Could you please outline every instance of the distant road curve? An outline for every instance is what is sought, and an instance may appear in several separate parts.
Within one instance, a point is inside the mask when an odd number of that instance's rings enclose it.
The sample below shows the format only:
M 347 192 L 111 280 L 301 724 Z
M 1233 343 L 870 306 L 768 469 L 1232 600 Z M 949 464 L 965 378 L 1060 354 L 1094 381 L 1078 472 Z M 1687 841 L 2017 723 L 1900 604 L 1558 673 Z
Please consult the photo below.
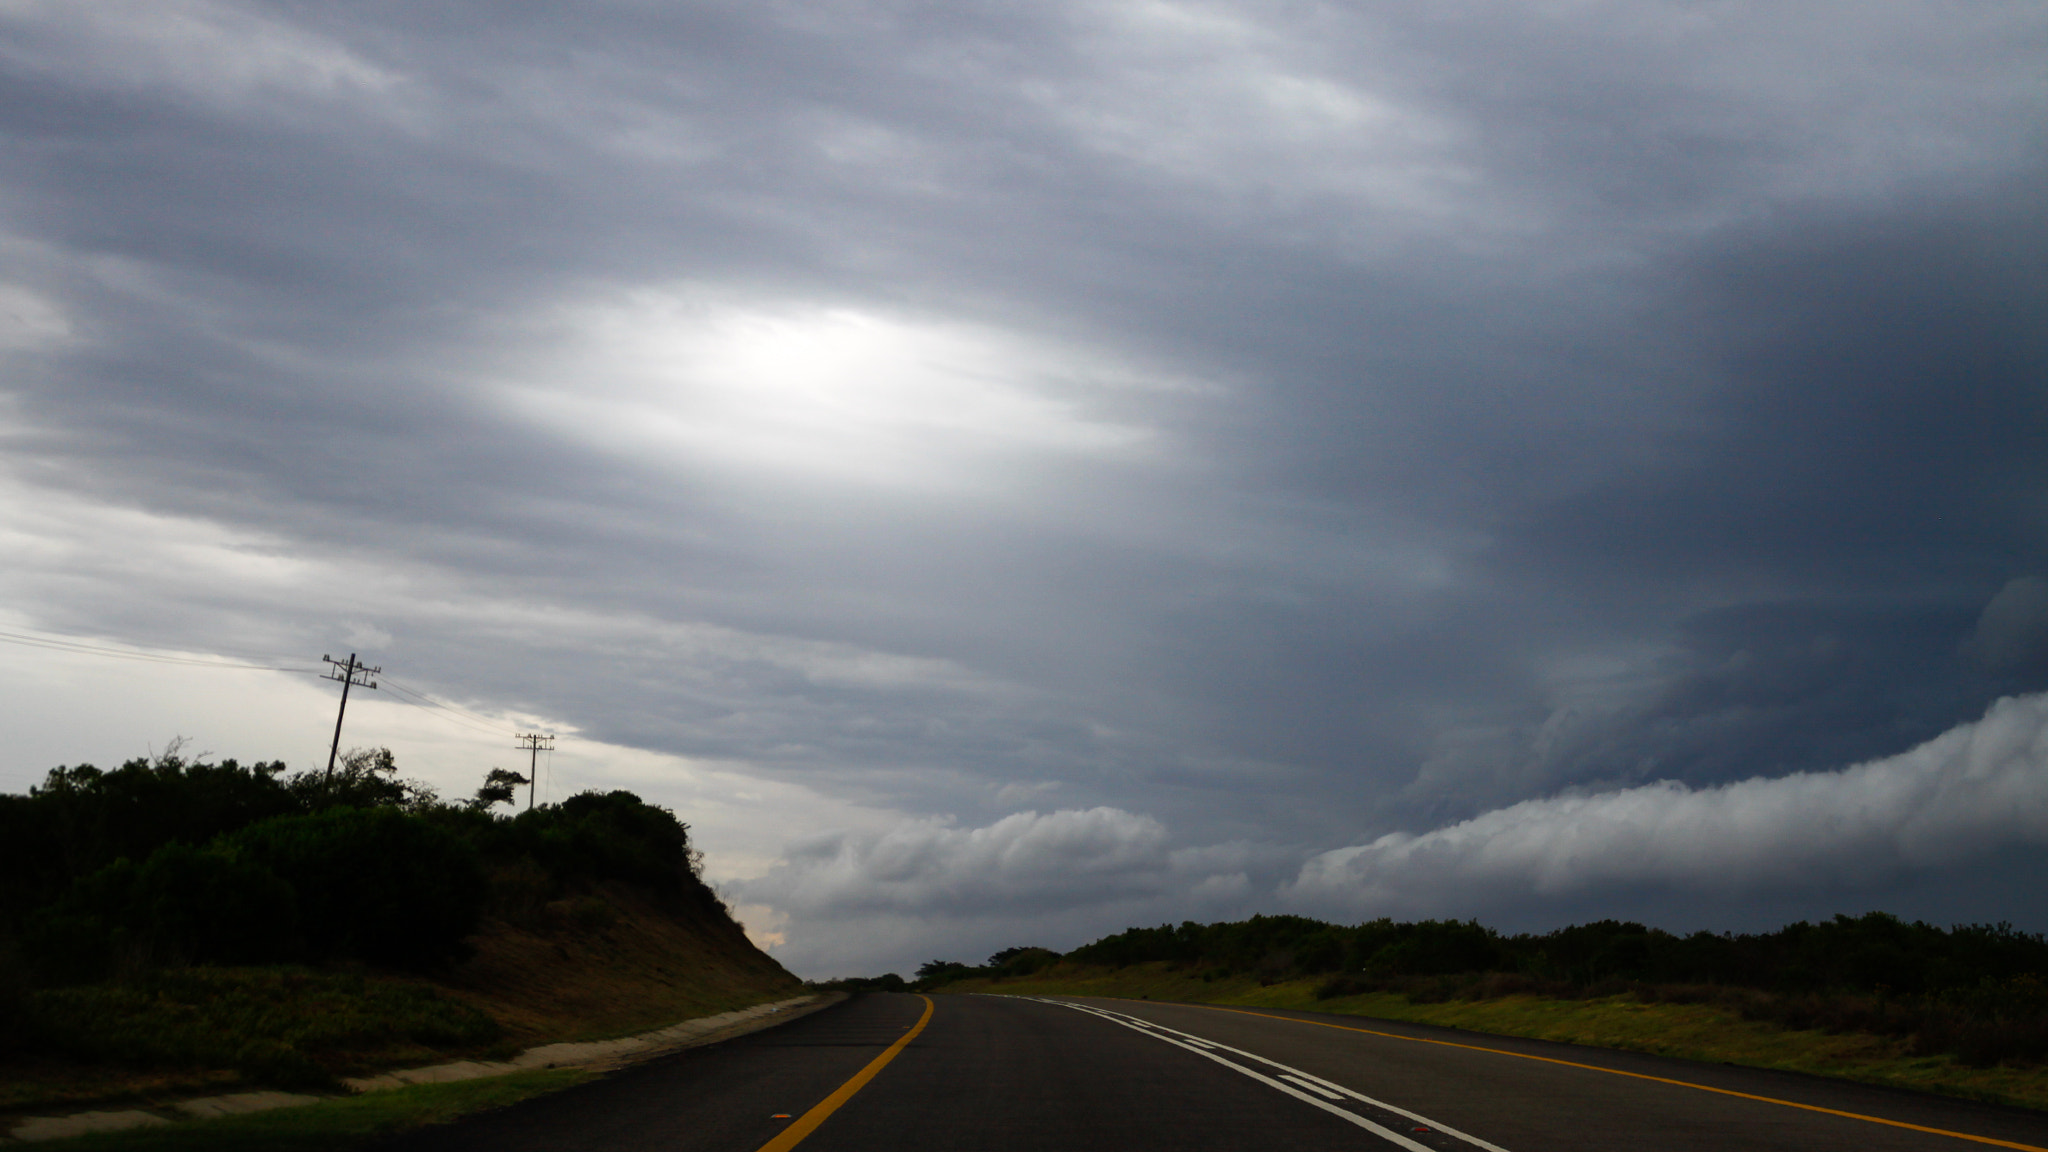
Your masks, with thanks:
M 1756 1150 L 1874 1152 L 2003 1148 L 2048 1152 L 2048 1115 L 1771 1072 L 1330 1015 L 1072 997 L 866 995 L 764 1032 L 650 1062 L 593 1083 L 386 1145 L 407 1152 L 653 1152 L 1125 1152 L 1278 1149 L 1406 1149 L 1410 1152 L 1660 1152 Z

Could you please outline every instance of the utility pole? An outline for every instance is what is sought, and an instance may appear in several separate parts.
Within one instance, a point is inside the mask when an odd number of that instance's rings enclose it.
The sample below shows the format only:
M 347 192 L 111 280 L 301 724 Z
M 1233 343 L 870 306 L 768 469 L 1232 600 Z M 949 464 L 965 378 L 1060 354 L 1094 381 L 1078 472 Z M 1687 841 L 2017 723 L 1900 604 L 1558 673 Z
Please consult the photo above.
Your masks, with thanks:
M 332 660 L 331 655 L 323 655 L 323 661 L 335 667 L 322 678 L 339 681 L 343 686 L 327 771 L 326 778 L 331 779 L 338 749 L 338 745 L 350 687 L 358 685 L 374 690 L 377 684 L 367 677 L 381 673 L 381 667 L 370 667 L 358 663 L 356 655 L 352 652 L 346 662 Z
M 553 750 L 555 737 L 553 735 L 531 734 L 520 734 L 517 738 L 517 745 L 530 750 L 529 789 L 529 810 L 532 810 L 537 786 L 537 752 L 543 748 Z

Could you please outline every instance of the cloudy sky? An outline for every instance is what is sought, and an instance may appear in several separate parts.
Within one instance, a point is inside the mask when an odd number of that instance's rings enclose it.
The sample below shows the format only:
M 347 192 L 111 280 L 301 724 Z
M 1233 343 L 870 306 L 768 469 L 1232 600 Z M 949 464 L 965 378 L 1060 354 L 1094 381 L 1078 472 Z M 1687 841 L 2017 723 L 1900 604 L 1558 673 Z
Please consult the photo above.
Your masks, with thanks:
M 1289 910 L 1333 918 L 1475 916 L 1518 930 L 1618 914 L 1688 931 L 1866 910 L 2048 928 L 2048 221 L 2048 20 L 2037 0 L 1214 0 L 251 3 L 221 0 L 0 0 L 0 715 L 0 789 L 23 790 L 58 763 L 114 763 L 188 737 L 188 752 L 322 764 L 337 687 L 304 671 L 353 650 L 386 672 L 352 703 L 344 744 L 389 744 L 405 771 L 461 796 L 492 766 L 525 767 L 514 731 L 558 732 L 542 795 L 623 786 L 679 811 L 754 933 L 803 976 L 877 971 L 1030 943 L 1063 949 L 1130 924 Z

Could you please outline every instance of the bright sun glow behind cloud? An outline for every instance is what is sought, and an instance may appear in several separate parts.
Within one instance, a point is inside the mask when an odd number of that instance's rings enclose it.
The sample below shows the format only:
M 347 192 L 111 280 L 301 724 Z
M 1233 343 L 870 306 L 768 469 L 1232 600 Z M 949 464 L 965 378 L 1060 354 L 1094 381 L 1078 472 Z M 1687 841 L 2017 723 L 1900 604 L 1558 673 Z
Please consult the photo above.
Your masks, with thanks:
M 709 463 L 829 480 L 888 485 L 941 480 L 959 482 L 992 463 L 1041 455 L 1103 457 L 1140 452 L 1151 438 L 1149 431 L 1089 411 L 1090 400 L 1121 391 L 1165 386 L 1127 368 L 1053 353 L 1012 335 L 968 326 L 908 320 L 844 308 L 741 306 L 679 294 L 643 292 L 620 301 L 563 309 L 555 319 L 565 349 L 537 370 L 521 371 L 505 391 L 518 412 L 613 451 L 649 459 Z

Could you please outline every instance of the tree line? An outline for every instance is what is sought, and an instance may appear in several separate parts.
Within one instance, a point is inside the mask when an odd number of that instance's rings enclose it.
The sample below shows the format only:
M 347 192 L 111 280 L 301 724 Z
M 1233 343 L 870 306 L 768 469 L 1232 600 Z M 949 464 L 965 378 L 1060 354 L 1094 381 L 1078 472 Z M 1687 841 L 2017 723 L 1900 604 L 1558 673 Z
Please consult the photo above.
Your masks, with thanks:
M 2048 1060 L 2048 938 L 2001 923 L 1940 927 L 1879 911 L 1751 933 L 1672 933 L 1631 921 L 1603 920 L 1540 933 L 1505 934 L 1472 920 L 1395 921 L 1387 918 L 1346 926 L 1293 915 L 1257 916 L 1242 921 L 1134 927 L 1060 954 L 1041 948 L 1007 948 L 979 966 L 936 959 L 920 967 L 914 984 L 895 978 L 895 986 L 928 990 L 968 978 L 1010 979 L 1162 965 L 1209 980 L 1250 977 L 1265 985 L 1309 978 L 1319 1001 L 1372 993 L 1396 993 L 1415 1003 L 1522 995 L 1578 1000 L 1625 994 L 1646 1002 L 1713 1004 L 1747 1018 L 1791 1028 L 1899 1036 L 1916 1055 L 1948 1053 L 1972 1065 Z M 847 986 L 882 988 L 879 978 Z
M 1601 920 L 1538 934 L 1503 934 L 1474 920 L 1397 922 L 1387 917 L 1347 927 L 1298 916 L 1258 916 L 1239 922 L 1132 928 L 1080 947 L 1065 955 L 1070 962 L 1115 968 L 1159 960 L 1221 974 L 1251 973 L 1268 982 L 1329 973 L 1365 977 L 1438 977 L 1469 973 L 1509 973 L 1579 987 L 1626 982 L 1717 984 L 1782 993 L 1845 991 L 1915 995 L 1938 993 L 2048 972 L 2048 938 L 2001 923 L 1939 927 L 1877 911 L 1813 923 L 1801 921 L 1768 932 L 1676 934 L 1629 921 Z
M 626 791 L 588 792 L 511 816 L 493 811 L 524 778 L 495 769 L 472 799 L 446 803 L 420 782 L 401 779 L 389 749 L 352 750 L 332 772 L 286 773 L 284 763 L 188 760 L 176 749 L 105 771 L 89 765 L 56 768 L 26 794 L 0 794 L 0 960 L 10 953 L 39 985 L 80 983 L 181 966 L 349 960 L 424 971 L 458 961 L 485 913 L 546 900 L 577 881 L 624 880 L 669 897 L 712 906 L 717 900 L 701 880 L 686 823 Z

